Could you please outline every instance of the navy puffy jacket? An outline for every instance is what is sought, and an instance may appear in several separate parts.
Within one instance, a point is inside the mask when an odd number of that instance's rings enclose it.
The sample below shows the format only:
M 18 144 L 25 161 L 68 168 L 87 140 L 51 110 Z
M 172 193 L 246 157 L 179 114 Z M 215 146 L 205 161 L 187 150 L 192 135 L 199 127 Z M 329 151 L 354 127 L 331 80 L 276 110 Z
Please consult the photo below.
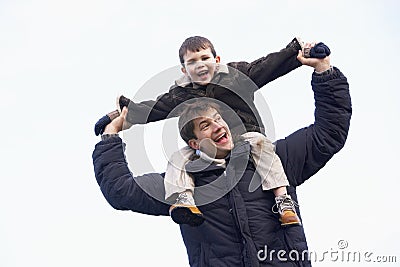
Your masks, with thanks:
M 277 215 L 271 211 L 274 200 L 273 193 L 263 191 L 259 188 L 253 192 L 249 192 L 248 187 L 250 180 L 254 173 L 254 166 L 249 156 L 249 146 L 245 143 L 236 145 L 229 159 L 230 163 L 239 158 L 247 158 L 244 172 L 239 174 L 231 163 L 225 171 L 216 166 L 212 166 L 200 173 L 193 172 L 197 186 L 201 186 L 221 177 L 222 184 L 231 185 L 232 189 L 222 197 L 211 203 L 199 207 L 207 220 L 199 227 L 181 226 L 181 233 L 186 246 L 189 260 L 191 266 L 311 266 L 310 261 L 281 261 L 276 257 L 264 259 L 261 251 L 267 246 L 269 251 L 286 250 L 286 258 L 293 249 L 300 254 L 307 248 L 303 227 L 297 226 L 282 228 L 279 223 Z M 297 201 L 296 188 L 326 164 L 330 158 L 342 148 L 347 138 L 352 110 L 347 78 L 336 67 L 330 73 L 323 75 L 313 74 L 312 80 L 315 102 L 315 123 L 297 131 L 284 139 L 276 141 L 276 152 L 279 156 L 291 185 L 288 190 L 292 197 Z M 164 198 L 164 190 L 163 175 L 156 173 L 135 177 L 130 173 L 124 155 L 124 145 L 119 137 L 112 137 L 97 144 L 93 153 L 95 176 L 106 199 L 116 209 L 133 211 L 153 215 L 168 215 L 169 205 L 157 200 Z M 195 197 L 202 197 L 201 190 L 195 192 Z M 190 162 L 186 169 L 190 172 Z M 232 185 L 233 180 L 237 181 Z

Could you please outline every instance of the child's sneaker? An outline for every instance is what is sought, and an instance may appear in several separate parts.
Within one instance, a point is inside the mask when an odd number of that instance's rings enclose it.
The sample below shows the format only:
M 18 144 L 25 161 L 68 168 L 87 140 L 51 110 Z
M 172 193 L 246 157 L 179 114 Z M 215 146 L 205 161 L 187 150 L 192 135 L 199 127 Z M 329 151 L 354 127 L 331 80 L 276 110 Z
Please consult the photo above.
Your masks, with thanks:
M 172 219 L 175 223 L 180 224 L 187 224 L 191 226 L 198 226 L 202 224 L 205 220 L 201 212 L 197 207 L 191 194 L 187 192 L 182 192 L 184 193 L 180 193 L 176 201 L 176 203 L 171 206 L 169 212 Z
M 296 225 L 301 225 L 301 221 L 297 215 L 295 207 L 298 206 L 296 202 L 291 199 L 290 195 L 284 194 L 286 195 L 282 195 L 275 198 L 276 204 L 275 204 L 278 209 L 278 212 L 274 211 L 275 213 L 279 213 L 280 215 L 281 226 Z

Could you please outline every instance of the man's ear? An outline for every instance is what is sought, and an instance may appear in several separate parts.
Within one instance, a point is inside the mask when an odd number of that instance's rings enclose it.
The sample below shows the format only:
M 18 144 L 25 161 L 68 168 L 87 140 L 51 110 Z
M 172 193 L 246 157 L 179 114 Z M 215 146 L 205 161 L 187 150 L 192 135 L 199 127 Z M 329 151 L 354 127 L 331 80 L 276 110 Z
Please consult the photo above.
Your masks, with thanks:
M 194 139 L 190 139 L 188 142 L 188 144 L 191 148 L 197 150 L 195 149 L 199 149 L 199 147 L 200 147 L 198 142 Z
M 215 57 L 216 63 L 220 63 L 220 56 L 217 56 Z

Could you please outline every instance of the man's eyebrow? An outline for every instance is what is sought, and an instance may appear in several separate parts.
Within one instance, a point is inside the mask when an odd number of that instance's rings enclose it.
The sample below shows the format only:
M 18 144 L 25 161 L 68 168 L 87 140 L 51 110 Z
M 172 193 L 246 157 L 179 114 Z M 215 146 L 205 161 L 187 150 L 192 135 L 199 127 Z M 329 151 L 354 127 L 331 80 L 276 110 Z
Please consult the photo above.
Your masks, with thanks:
M 214 113 L 212 117 L 215 118 L 221 115 L 217 112 L 215 113 Z

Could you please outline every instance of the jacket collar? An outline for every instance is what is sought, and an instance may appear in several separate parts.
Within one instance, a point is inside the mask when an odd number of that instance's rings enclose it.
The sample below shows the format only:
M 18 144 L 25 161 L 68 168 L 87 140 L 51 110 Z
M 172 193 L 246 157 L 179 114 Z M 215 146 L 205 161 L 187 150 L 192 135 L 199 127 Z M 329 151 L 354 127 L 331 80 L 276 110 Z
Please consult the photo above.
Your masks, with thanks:
M 200 86 L 194 83 L 192 83 L 191 79 L 186 75 L 184 75 L 175 81 L 175 84 L 180 87 L 185 87 L 191 84 L 193 84 L 193 88 L 197 88 L 200 87 Z M 228 74 L 229 72 L 229 70 L 227 66 L 226 65 L 218 64 L 217 66 L 217 70 L 213 78 L 213 80 L 218 75 L 224 74 Z
M 191 161 L 188 162 L 185 167 L 186 171 L 192 173 L 207 171 L 211 171 L 216 170 L 223 169 L 223 167 L 214 163 L 211 163 L 207 161 L 200 158 L 195 160 Z M 240 141 L 236 143 L 233 149 L 226 159 L 227 162 L 233 161 L 239 158 L 245 157 L 250 155 L 250 145 L 248 142 L 244 141 Z

